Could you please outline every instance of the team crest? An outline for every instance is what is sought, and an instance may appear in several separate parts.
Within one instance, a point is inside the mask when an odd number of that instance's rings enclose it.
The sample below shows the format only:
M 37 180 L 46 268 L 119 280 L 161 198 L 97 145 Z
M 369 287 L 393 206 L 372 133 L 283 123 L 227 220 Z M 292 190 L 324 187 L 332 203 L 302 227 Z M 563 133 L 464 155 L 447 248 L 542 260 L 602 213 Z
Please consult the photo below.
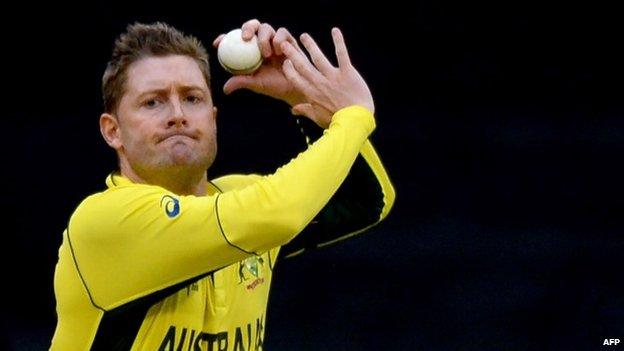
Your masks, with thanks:
M 251 279 L 258 278 L 261 274 L 261 270 L 263 266 L 264 262 L 263 258 L 259 256 L 252 256 L 239 262 L 239 279 L 240 279 L 239 283 L 241 283 Z

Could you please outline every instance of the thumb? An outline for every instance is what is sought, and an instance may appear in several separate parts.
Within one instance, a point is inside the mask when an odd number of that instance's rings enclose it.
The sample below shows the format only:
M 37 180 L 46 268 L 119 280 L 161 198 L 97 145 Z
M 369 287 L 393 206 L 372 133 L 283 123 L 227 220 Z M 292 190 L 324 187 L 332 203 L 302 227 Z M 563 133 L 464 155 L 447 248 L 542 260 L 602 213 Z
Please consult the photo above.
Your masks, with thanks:
M 220 34 L 213 42 L 213 46 L 216 48 L 218 48 L 219 45 L 222 40 L 225 36 L 225 34 Z
M 248 89 L 253 90 L 257 85 L 252 76 L 248 75 L 236 75 L 228 79 L 224 85 L 223 90 L 225 94 L 229 94 L 236 90 L 241 89 Z

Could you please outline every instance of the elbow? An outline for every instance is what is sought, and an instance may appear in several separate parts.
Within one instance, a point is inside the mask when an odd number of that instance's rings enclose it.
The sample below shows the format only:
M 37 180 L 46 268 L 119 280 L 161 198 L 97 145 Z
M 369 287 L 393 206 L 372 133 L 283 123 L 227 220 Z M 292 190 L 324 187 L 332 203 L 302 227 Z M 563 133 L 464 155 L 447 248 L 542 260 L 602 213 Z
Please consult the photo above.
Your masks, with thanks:
M 281 229 L 281 235 L 284 241 L 280 244 L 284 244 L 290 241 L 297 235 L 302 232 L 309 223 L 310 223 L 311 219 L 301 213 L 294 214 L 290 213 L 289 218 L 283 220 L 279 225 Z
M 274 209 L 275 213 L 274 218 L 279 222 L 279 226 L 283 229 L 283 235 L 288 238 L 286 242 L 291 240 L 305 229 L 319 212 L 322 210 L 324 204 L 317 201 L 311 201 L 310 199 L 294 196 L 292 196 L 283 200 L 278 208 Z
M 301 230 L 299 224 L 293 221 L 269 220 L 257 220 L 247 223 L 246 227 L 242 231 L 230 232 L 226 235 L 227 242 L 236 247 L 240 248 L 244 251 L 257 254 L 285 244 L 292 240 Z
M 215 206 L 219 228 L 227 241 L 247 252 L 262 252 L 285 244 L 290 241 L 305 228 L 315 215 L 314 209 L 315 205 L 304 198 L 293 196 L 283 196 L 277 198 L 273 196 L 258 196 L 258 200 L 247 203 L 230 195 L 228 205 L 219 207 Z M 223 201 L 228 198 L 226 193 Z
M 274 213 L 268 216 L 263 220 L 258 220 L 252 226 L 254 235 L 263 239 L 255 241 L 255 245 L 246 245 L 251 251 L 258 252 L 264 251 L 276 247 L 284 245 L 289 242 L 301 232 L 302 232 L 310 221 L 306 219 L 304 215 L 297 213 L 291 209 L 290 211 L 282 211 L 278 214 Z

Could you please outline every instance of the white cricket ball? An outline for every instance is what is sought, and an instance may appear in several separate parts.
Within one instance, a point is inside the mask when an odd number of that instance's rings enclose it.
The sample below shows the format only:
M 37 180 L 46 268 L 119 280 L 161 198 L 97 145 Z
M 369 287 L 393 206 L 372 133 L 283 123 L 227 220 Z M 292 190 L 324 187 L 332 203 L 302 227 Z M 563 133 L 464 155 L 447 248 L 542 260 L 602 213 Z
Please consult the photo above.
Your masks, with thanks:
M 242 29 L 235 29 L 226 34 L 219 44 L 217 54 L 220 64 L 229 72 L 235 75 L 246 74 L 251 74 L 261 66 L 263 59 L 258 44 L 258 40 L 256 34 L 249 42 L 242 39 Z

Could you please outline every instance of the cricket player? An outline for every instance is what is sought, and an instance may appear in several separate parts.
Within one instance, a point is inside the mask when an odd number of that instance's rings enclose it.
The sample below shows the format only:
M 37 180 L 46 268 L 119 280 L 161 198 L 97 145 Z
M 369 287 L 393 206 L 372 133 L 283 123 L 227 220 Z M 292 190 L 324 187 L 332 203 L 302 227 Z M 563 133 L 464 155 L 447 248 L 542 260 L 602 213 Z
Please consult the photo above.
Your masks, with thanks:
M 245 41 L 257 34 L 264 62 L 253 75 L 232 77 L 225 85 L 226 94 L 242 88 L 285 101 L 300 121 L 309 147 L 270 175 L 240 174 L 211 179 L 208 172 L 216 156 L 216 108 L 212 102 L 207 51 L 197 39 L 163 23 L 130 25 L 117 40 L 103 77 L 104 112 L 100 118 L 100 130 L 106 142 L 118 154 L 119 168 L 107 177 L 105 189 L 84 199 L 73 212 L 64 231 L 54 281 L 58 321 L 50 349 L 56 350 L 263 350 L 266 311 L 273 270 L 278 260 L 352 236 L 384 220 L 394 202 L 394 189 L 369 139 L 375 127 L 374 102 L 367 84 L 352 65 L 341 32 L 335 27 L 332 32 L 338 66 L 334 66 L 307 33 L 297 40 L 283 27 L 275 31 L 271 25 L 252 19 L 241 26 Z M 219 46 L 220 35 L 213 44 Z

